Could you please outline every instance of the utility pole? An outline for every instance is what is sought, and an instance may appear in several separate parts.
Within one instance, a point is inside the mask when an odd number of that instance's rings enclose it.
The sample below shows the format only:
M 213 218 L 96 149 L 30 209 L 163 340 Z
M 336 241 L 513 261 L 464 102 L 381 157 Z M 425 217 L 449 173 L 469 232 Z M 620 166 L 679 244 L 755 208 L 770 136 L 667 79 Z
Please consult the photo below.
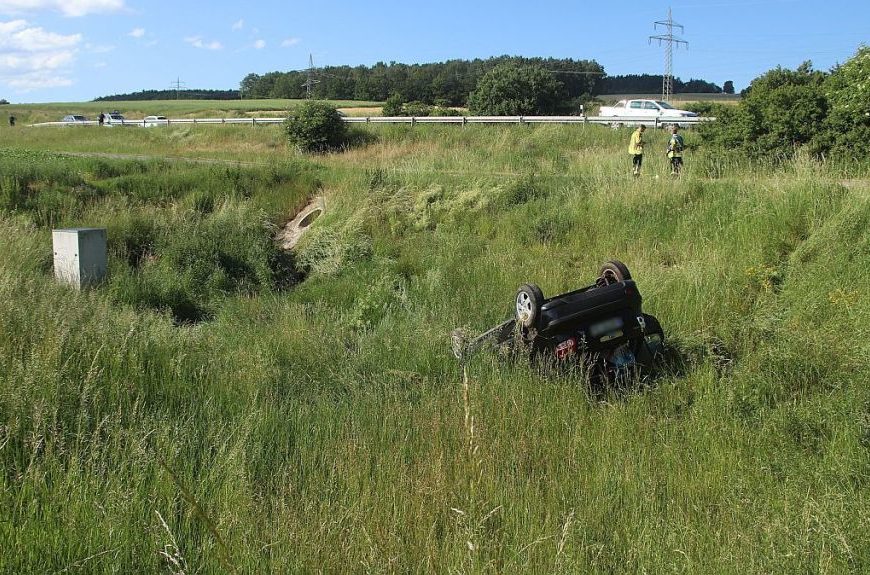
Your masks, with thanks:
M 175 82 L 170 83 L 170 88 L 174 87 L 175 91 L 175 99 L 178 100 L 179 98 L 179 92 L 181 87 L 186 85 L 185 84 L 184 82 L 180 81 L 180 78 L 177 78 Z
M 313 55 L 309 53 L 309 66 L 307 70 L 307 77 L 306 81 L 302 86 L 306 88 L 306 99 L 311 99 L 312 91 L 314 86 L 320 82 L 320 80 L 314 79 L 315 72 L 313 60 Z
M 667 20 L 654 22 L 654 30 L 661 26 L 667 30 L 667 34 L 657 35 L 653 35 L 649 37 L 650 44 L 653 39 L 657 40 L 660 47 L 664 42 L 665 48 L 665 71 L 663 76 L 662 93 L 662 101 L 669 102 L 673 89 L 673 49 L 674 45 L 685 44 L 687 47 L 689 43 L 673 35 L 674 28 L 679 28 L 681 33 L 684 31 L 683 26 L 673 21 L 671 10 L 669 6 L 668 16 Z

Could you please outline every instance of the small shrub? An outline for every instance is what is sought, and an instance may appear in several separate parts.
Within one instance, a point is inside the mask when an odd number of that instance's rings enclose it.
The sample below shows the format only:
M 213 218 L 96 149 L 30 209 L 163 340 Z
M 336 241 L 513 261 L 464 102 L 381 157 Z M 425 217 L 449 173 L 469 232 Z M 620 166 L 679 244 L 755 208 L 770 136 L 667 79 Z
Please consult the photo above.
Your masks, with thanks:
M 297 110 L 295 115 L 287 119 L 284 126 L 289 142 L 305 152 L 324 152 L 343 147 L 347 142 L 347 127 L 335 106 L 324 102 L 310 101 L 302 104 Z
M 386 101 L 382 109 L 382 115 L 388 117 L 401 116 L 403 111 L 403 98 L 398 94 L 392 94 Z
M 452 108 L 446 107 L 436 106 L 431 109 L 430 115 L 440 117 L 453 117 L 462 115 L 460 111 Z
M 432 111 L 432 106 L 419 101 L 414 101 L 408 103 L 403 106 L 403 111 L 402 115 L 413 117 L 426 117 L 431 115 Z

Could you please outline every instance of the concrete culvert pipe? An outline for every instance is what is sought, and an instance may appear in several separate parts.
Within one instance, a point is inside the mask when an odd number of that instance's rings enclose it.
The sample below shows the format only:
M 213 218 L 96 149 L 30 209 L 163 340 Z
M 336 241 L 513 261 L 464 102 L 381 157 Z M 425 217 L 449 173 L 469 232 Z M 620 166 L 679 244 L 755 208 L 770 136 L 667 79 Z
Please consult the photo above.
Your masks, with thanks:
M 280 244 L 283 249 L 288 250 L 293 249 L 313 222 L 321 216 L 325 208 L 325 204 L 322 197 L 315 198 L 289 222 L 285 225 L 277 235 L 275 239 Z
M 322 213 L 322 209 L 318 207 L 313 209 L 306 215 L 303 218 L 299 223 L 299 228 L 306 228 L 318 218 Z

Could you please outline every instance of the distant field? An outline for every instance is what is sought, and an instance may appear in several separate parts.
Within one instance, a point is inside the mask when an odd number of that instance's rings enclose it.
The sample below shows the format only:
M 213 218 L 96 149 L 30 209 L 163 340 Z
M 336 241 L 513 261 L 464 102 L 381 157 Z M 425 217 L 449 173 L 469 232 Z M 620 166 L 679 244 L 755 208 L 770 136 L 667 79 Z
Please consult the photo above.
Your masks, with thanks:
M 229 117 L 270 116 L 281 115 L 288 110 L 300 104 L 304 100 L 278 99 L 253 99 L 251 100 L 160 100 L 138 101 L 96 102 L 73 102 L 18 104 L 13 104 L 0 107 L 0 118 L 5 126 L 9 113 L 14 114 L 20 123 L 33 123 L 51 121 L 58 121 L 66 114 L 82 114 L 94 120 L 102 112 L 117 110 L 133 119 L 141 118 L 147 115 L 164 115 L 172 117 Z M 339 101 L 332 101 L 338 108 L 379 108 L 383 103 L 363 101 Z

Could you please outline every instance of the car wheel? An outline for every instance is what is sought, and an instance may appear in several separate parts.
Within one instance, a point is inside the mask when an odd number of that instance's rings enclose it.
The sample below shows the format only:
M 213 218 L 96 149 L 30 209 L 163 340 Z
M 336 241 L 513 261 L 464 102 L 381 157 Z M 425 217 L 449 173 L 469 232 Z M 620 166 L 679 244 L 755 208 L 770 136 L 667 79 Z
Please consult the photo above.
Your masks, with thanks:
M 541 308 L 544 302 L 544 298 L 541 289 L 535 284 L 524 284 L 517 291 L 515 303 L 515 311 L 517 320 L 523 327 L 528 328 L 534 327 L 537 323 Z
M 609 285 L 615 283 L 625 281 L 631 279 L 631 275 L 626 265 L 618 260 L 610 260 L 603 265 L 600 272 L 600 277 L 605 285 Z

